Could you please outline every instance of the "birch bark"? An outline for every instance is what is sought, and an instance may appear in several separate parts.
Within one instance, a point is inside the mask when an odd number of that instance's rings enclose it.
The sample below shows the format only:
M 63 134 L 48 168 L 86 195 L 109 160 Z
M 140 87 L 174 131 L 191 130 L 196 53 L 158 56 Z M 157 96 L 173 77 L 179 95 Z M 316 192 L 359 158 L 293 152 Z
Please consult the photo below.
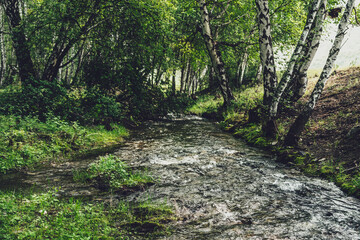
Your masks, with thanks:
M 305 93 L 308 81 L 307 76 L 307 72 L 316 53 L 320 44 L 321 37 L 323 30 L 323 25 L 326 15 L 326 8 L 327 0 L 322 0 L 314 23 L 311 28 L 308 38 L 295 67 L 288 91 L 292 93 L 290 100 L 293 102 L 295 102 L 301 98 Z
M 260 56 L 262 65 L 263 73 L 264 94 L 263 103 L 267 109 L 271 102 L 272 102 L 271 97 L 272 99 L 271 93 L 273 93 L 277 86 L 277 80 L 272 42 L 269 11 L 268 0 L 256 0 L 257 11 L 258 15 L 259 39 L 260 49 Z
M 220 52 L 213 38 L 210 26 L 210 19 L 208 10 L 206 4 L 206 0 L 198 0 L 199 5 L 201 13 L 201 23 L 202 33 L 208 52 L 210 56 L 213 67 L 214 68 L 219 80 L 218 81 L 219 85 L 224 101 L 224 108 L 230 105 L 232 100 L 234 100 L 234 97 L 230 88 L 228 78 L 227 78 L 224 66 L 224 62 L 222 61 Z
M 301 134 L 305 127 L 305 125 L 308 121 L 315 107 L 316 103 L 320 97 L 326 83 L 328 79 L 334 64 L 339 52 L 349 24 L 349 20 L 351 15 L 352 10 L 354 6 L 355 0 L 348 0 L 345 11 L 343 15 L 339 24 L 338 29 L 332 48 L 331 48 L 325 65 L 318 81 L 307 103 L 301 113 L 290 128 L 288 133 L 285 139 L 285 145 L 295 145 L 297 144 Z
M 274 92 L 274 96 L 271 103 L 270 110 L 270 118 L 275 118 L 277 114 L 278 110 L 278 106 L 282 95 L 283 95 L 284 91 L 290 80 L 293 73 L 296 61 L 299 57 L 304 45 L 306 44 L 306 40 L 312 25 L 316 17 L 320 4 L 322 0 L 314 0 L 311 6 L 308 14 L 306 23 L 302 33 L 295 49 L 292 55 L 288 64 L 287 69 L 283 75 L 280 82 L 278 86 Z

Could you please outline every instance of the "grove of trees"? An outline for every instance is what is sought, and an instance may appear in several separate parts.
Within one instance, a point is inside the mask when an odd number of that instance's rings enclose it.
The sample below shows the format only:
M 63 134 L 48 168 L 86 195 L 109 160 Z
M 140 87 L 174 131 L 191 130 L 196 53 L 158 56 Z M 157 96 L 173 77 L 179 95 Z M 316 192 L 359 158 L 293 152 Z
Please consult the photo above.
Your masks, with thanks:
M 0 87 L 3 91 L 0 108 L 1 114 L 36 115 L 43 120 L 55 115 L 71 121 L 79 121 L 86 124 L 107 124 L 124 118 L 135 119 L 151 118 L 166 113 L 169 109 L 182 103 L 199 92 L 220 92 L 224 102 L 224 108 L 229 107 L 235 99 L 233 90 L 263 83 L 264 91 L 262 111 L 263 130 L 267 137 L 275 137 L 279 108 L 285 105 L 292 105 L 301 99 L 307 86 L 307 72 L 320 43 L 325 25 L 330 22 L 339 24 L 339 29 L 326 64 L 314 90 L 301 113 L 291 128 L 285 140 L 287 145 L 295 145 L 320 96 L 338 53 L 348 25 L 354 18 L 353 9 L 356 0 L 278 0 L 83 0 L 0 0 Z M 291 51 L 291 57 L 280 67 L 276 60 L 276 53 Z

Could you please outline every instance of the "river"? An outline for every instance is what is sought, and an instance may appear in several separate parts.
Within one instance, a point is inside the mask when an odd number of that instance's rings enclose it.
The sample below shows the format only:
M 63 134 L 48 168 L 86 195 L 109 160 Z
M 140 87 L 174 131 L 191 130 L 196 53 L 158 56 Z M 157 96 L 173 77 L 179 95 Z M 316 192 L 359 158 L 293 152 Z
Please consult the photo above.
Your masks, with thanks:
M 163 239 L 305 239 L 360 239 L 360 200 L 347 196 L 333 184 L 321 179 L 308 177 L 296 170 L 275 161 L 275 157 L 264 151 L 252 147 L 228 133 L 221 131 L 216 124 L 197 117 L 183 117 L 170 120 L 148 122 L 138 129 L 132 132 L 132 137 L 114 153 L 131 166 L 146 168 L 159 182 L 143 191 L 133 193 L 122 198 L 128 201 L 142 201 L 150 199 L 154 201 L 166 202 L 174 207 L 178 220 L 172 223 L 173 233 L 169 236 L 158 238 Z M 52 182 L 63 182 L 61 178 L 53 172 Z M 88 189 L 71 190 L 79 195 L 83 191 L 92 192 Z M 81 160 L 79 166 L 89 163 Z M 26 176 L 28 184 L 32 176 Z M 62 172 L 70 167 L 64 165 Z

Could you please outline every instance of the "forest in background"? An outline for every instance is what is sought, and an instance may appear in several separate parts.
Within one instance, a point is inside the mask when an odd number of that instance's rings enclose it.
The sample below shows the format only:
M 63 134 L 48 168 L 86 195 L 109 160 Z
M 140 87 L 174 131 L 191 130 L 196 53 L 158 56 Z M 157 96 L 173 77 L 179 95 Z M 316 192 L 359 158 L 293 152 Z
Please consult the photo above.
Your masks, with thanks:
M 173 111 L 182 111 L 201 95 L 209 93 L 222 100 L 222 104 L 212 109 L 219 116 L 242 111 L 242 99 L 255 99 L 252 104 L 248 104 L 242 121 L 260 124 L 264 138 L 277 140 L 286 146 L 296 146 L 311 116 L 331 73 L 349 24 L 358 25 L 358 18 L 354 0 L 347 1 L 327 0 L 300 1 L 294 0 L 272 1 L 216 1 L 136 0 L 112 1 L 99 0 L 65 1 L 43 0 L 39 1 L 1 0 L 0 37 L 0 112 L 2 120 L 2 170 L 6 171 L 27 166 L 42 159 L 59 154 L 64 156 L 79 149 L 97 145 L 95 140 L 85 139 L 83 132 L 92 131 L 93 127 L 105 132 L 120 131 L 122 125 L 132 127 L 147 119 L 155 119 Z M 308 82 L 308 71 L 324 34 L 324 29 L 330 24 L 339 26 L 323 71 L 319 74 L 312 92 L 305 98 Z M 286 134 L 279 132 L 278 119 L 284 117 L 284 112 L 294 109 L 298 104 L 302 106 L 292 124 L 287 127 Z M 36 145 L 43 146 L 57 138 L 63 138 L 66 144 L 57 144 L 40 151 Z M 275 61 L 275 55 L 291 53 L 284 63 Z M 115 141 L 100 140 L 104 146 Z M 65 129 L 56 134 L 56 128 Z M 42 144 L 35 144 L 37 137 Z M 253 92 L 254 87 L 260 89 Z
M 327 177 L 355 196 L 360 196 L 360 181 L 358 147 L 360 139 L 359 113 L 360 88 L 358 67 L 342 71 L 334 70 L 334 65 L 348 27 L 359 25 L 359 7 L 355 0 L 196 0 L 0 0 L 0 176 L 15 172 L 27 172 L 42 164 L 56 164 L 63 160 L 105 152 L 115 148 L 129 135 L 128 129 L 136 127 L 146 120 L 162 118 L 171 112 L 184 112 L 218 120 L 223 128 L 244 139 L 251 144 L 273 151 L 283 161 L 301 168 L 308 173 Z M 154 205 L 150 202 L 131 204 L 121 203 L 116 209 L 102 204 L 83 203 L 73 199 L 67 200 L 57 199 L 56 190 L 43 194 L 26 195 L 11 193 L 0 193 L 0 217 L 0 238 L 11 239 L 15 237 L 34 238 L 47 238 L 76 236 L 97 238 L 129 236 L 145 229 L 148 238 L 167 233 L 166 223 L 175 219 L 172 211 L 167 205 Z M 84 172 L 74 172 L 74 180 L 93 184 L 98 180 L 108 192 L 143 188 L 154 183 L 155 179 L 143 172 L 135 172 L 112 154 L 101 158 Z M 308 70 L 329 25 L 338 26 L 324 67 L 321 71 Z

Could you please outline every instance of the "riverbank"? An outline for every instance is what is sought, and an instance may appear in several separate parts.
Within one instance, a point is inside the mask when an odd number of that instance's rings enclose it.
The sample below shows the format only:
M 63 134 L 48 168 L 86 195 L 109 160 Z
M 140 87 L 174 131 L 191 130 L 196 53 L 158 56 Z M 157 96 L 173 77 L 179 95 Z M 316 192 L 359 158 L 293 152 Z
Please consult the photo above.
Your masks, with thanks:
M 100 156 L 118 149 L 129 135 L 129 131 L 120 124 L 112 123 L 109 130 L 101 126 L 82 126 L 74 122 L 66 122 L 54 117 L 43 123 L 34 117 L 21 117 L 0 115 L 0 177 L 2 186 L 0 192 L 0 239 L 57 239 L 61 238 L 82 239 L 103 239 L 152 238 L 156 236 L 166 234 L 169 230 L 166 223 L 173 220 L 173 209 L 166 204 L 152 201 L 149 197 L 148 201 L 120 201 L 118 196 L 126 195 L 130 192 L 142 191 L 157 182 L 150 173 L 137 169 L 130 168 L 118 158 L 112 155 Z M 6 182 L 13 174 L 14 180 Z
M 127 129 L 121 125 L 115 123 L 111 125 L 111 130 L 107 130 L 102 126 L 81 126 L 76 122 L 69 122 L 63 121 L 55 117 L 43 122 L 39 121 L 36 117 L 29 117 L 23 118 L 10 115 L 0 115 L 0 152 L 0 172 L 5 173 L 11 171 L 17 171 L 32 168 L 39 164 L 54 162 L 58 162 L 63 159 L 89 154 L 104 149 L 121 144 L 129 134 Z
M 334 182 L 349 194 L 360 197 L 360 178 L 359 167 L 360 161 L 358 157 L 360 153 L 359 144 L 359 133 L 360 107 L 358 103 L 360 99 L 360 67 L 345 70 L 335 71 L 330 78 L 319 102 L 310 121 L 302 135 L 298 148 L 282 148 L 281 143 L 289 127 L 301 109 L 302 102 L 291 108 L 284 109 L 280 114 L 278 122 L 279 137 L 274 141 L 270 142 L 262 136 L 260 123 L 253 121 L 256 114 L 255 108 L 261 101 L 262 89 L 258 86 L 248 88 L 243 91 L 236 93 L 236 103 L 226 113 L 219 113 L 218 110 L 222 103 L 218 96 L 201 96 L 195 105 L 188 109 L 189 113 L 197 114 L 201 116 L 218 120 L 223 128 L 246 140 L 250 144 L 271 150 L 279 156 L 279 160 L 295 165 L 308 174 L 324 177 Z M 314 85 L 318 74 L 314 73 L 311 79 L 309 88 Z

